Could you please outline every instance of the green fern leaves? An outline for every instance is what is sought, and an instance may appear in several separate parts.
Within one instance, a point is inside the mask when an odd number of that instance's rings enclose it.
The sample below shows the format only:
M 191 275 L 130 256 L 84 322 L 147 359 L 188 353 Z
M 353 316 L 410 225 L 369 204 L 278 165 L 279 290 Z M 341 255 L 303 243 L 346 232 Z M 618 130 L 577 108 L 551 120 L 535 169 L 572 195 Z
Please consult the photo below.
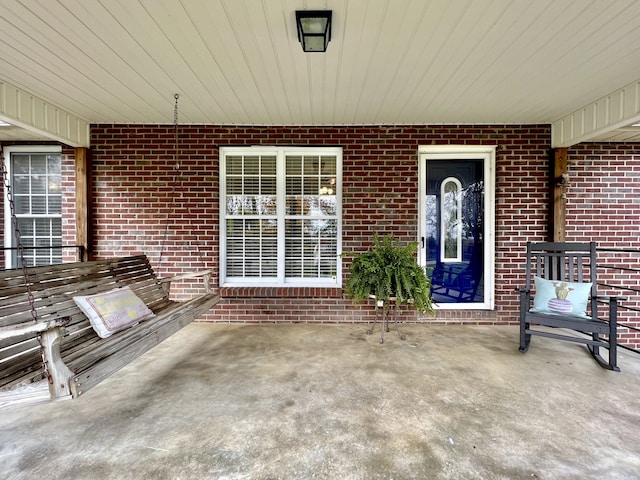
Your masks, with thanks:
M 419 313 L 433 313 L 430 291 L 430 283 L 422 267 L 418 265 L 416 260 L 417 242 L 411 242 L 405 246 L 399 245 L 390 234 L 381 240 L 375 233 L 373 246 L 369 251 L 357 254 L 346 252 L 342 256 L 353 256 L 345 286 L 346 293 L 356 301 L 365 301 L 372 295 L 388 304 L 390 298 L 395 297 L 397 305 L 413 304 Z

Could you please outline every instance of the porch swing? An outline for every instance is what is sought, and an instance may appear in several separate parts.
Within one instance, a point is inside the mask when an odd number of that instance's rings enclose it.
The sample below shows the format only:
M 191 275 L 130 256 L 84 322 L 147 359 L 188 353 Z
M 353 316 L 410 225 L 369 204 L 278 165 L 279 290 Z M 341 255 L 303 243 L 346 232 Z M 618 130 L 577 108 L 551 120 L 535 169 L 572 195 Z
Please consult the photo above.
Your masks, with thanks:
M 31 267 L 26 265 L 11 188 L 3 161 L 2 171 L 22 268 L 0 271 L 0 407 L 39 403 L 47 401 L 76 398 L 206 312 L 220 300 L 210 287 L 211 270 L 184 274 L 165 279 L 157 277 L 146 255 L 127 256 L 100 260 Z M 168 286 L 171 281 L 197 277 L 205 278 L 205 292 L 189 300 L 175 301 L 170 299 Z M 174 118 L 177 151 L 177 119 L 178 97 L 176 93 Z M 168 230 L 168 221 L 160 254 L 161 263 Z

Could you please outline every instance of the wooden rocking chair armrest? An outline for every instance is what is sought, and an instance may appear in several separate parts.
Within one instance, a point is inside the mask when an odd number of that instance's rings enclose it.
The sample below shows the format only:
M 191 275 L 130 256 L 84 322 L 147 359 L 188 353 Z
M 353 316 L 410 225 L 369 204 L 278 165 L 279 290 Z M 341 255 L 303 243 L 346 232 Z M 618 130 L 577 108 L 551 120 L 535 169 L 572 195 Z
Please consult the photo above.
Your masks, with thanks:
M 604 303 L 608 303 L 612 301 L 620 302 L 625 301 L 629 298 L 628 297 L 620 296 L 615 296 L 613 295 L 611 296 L 598 295 L 594 297 L 597 301 L 600 301 Z
M 39 333 L 58 327 L 66 325 L 70 320 L 69 316 L 60 318 L 43 321 L 33 322 L 25 322 L 8 326 L 0 327 L 0 339 L 5 339 L 22 336 L 28 334 L 34 334 Z
M 525 287 L 515 287 L 515 291 L 519 292 L 521 294 L 525 293 L 528 294 L 530 293 L 530 289 L 528 289 Z

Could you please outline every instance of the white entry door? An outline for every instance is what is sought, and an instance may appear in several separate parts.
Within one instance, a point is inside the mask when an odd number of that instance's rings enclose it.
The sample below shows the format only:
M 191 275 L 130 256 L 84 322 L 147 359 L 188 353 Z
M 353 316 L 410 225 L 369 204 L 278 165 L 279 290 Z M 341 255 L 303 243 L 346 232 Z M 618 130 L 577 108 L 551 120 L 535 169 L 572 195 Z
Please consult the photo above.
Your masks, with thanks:
M 465 309 L 494 309 L 494 271 L 495 195 L 494 191 L 495 147 L 477 146 L 426 146 L 419 149 L 420 193 L 419 218 L 420 261 L 426 270 L 432 285 L 432 298 L 438 308 Z

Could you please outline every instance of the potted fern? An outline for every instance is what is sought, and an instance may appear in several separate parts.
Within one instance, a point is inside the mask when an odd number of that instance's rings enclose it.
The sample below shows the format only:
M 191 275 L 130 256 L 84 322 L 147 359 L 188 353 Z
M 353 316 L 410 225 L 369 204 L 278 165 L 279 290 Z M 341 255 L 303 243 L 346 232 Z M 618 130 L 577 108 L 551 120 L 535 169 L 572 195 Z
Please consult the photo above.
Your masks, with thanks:
M 401 247 L 391 234 L 381 239 L 375 234 L 373 247 L 368 251 L 356 254 L 352 252 L 344 252 L 342 256 L 353 257 L 345 287 L 345 292 L 355 301 L 363 301 L 373 297 L 385 310 L 393 299 L 397 306 L 412 304 L 419 313 L 433 313 L 433 308 L 430 291 L 430 282 L 423 268 L 416 262 L 417 242 L 411 242 Z

